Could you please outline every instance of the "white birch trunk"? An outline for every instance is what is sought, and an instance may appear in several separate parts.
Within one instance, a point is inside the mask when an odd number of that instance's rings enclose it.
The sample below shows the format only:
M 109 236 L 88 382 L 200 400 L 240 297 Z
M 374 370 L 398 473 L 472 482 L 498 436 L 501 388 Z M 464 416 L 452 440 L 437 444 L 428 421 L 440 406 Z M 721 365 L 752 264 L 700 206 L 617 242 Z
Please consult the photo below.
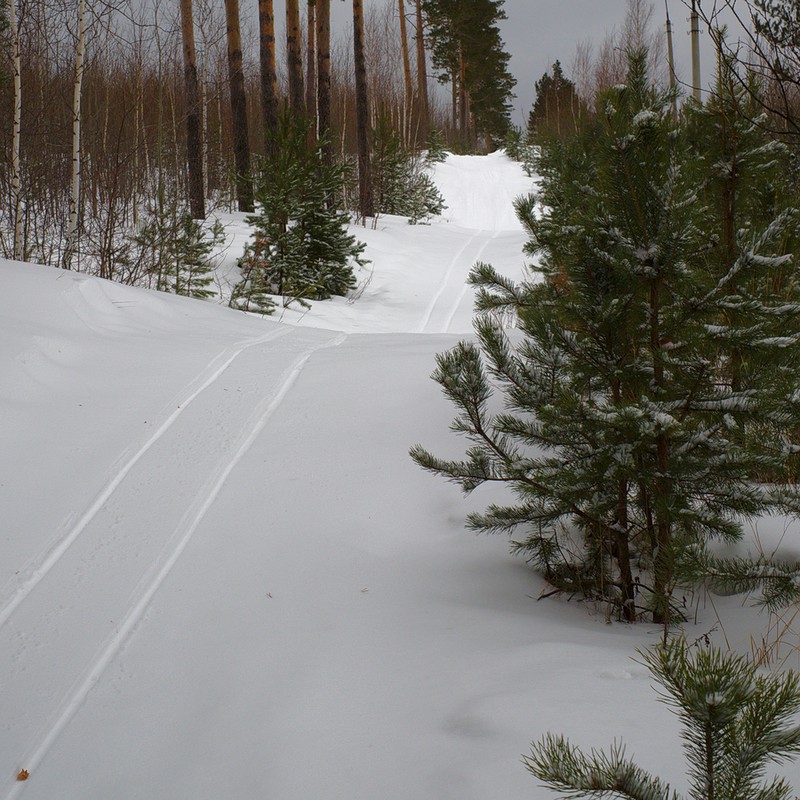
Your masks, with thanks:
M 21 168 L 21 117 L 22 103 L 21 80 L 21 63 L 19 30 L 15 7 L 15 0 L 9 0 L 9 21 L 11 30 L 12 44 L 14 104 L 12 130 L 12 188 L 13 218 L 13 243 L 12 258 L 18 260 L 24 259 L 24 249 L 22 221 Z
M 81 171 L 81 148 L 80 150 L 82 85 L 84 66 L 86 0 L 79 0 L 78 9 L 78 34 L 76 46 L 76 61 L 73 100 L 72 151 L 72 191 L 71 189 L 66 255 L 64 262 L 64 267 L 70 270 L 72 255 L 77 249 L 78 227 L 80 207 Z

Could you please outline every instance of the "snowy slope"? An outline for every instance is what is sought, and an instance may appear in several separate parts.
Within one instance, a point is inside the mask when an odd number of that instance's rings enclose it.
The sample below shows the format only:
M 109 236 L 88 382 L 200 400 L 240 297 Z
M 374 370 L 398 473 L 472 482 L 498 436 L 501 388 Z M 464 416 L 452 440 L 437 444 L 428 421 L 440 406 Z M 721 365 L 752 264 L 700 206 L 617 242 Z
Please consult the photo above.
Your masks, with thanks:
M 253 318 L 205 303 L 138 290 L 47 268 L 4 262 L 0 266 L 2 493 L 0 568 L 0 800 L 156 800 L 229 798 L 283 800 L 456 800 L 546 798 L 518 762 L 529 741 L 549 729 L 570 732 L 582 745 L 603 744 L 624 736 L 644 765 L 683 785 L 674 720 L 654 701 L 647 673 L 629 657 L 658 634 L 650 626 L 604 625 L 603 612 L 556 600 L 536 602 L 542 582 L 497 539 L 473 537 L 462 529 L 464 515 L 491 499 L 488 490 L 465 501 L 454 487 L 421 472 L 406 455 L 413 442 L 454 456 L 462 445 L 447 431 L 452 411 L 430 378 L 434 356 L 469 331 L 471 295 L 463 280 L 478 257 L 519 276 L 524 237 L 510 210 L 511 199 L 531 185 L 516 165 L 497 155 L 485 158 L 451 158 L 436 171 L 449 206 L 446 218 L 421 228 L 388 217 L 363 234 L 373 266 L 355 302 L 317 303 L 306 313 L 288 309 L 280 320 Z M 735 615 L 726 637 L 746 636 L 737 599 L 715 599 L 716 608 Z M 717 622 L 710 598 L 696 598 L 698 636 Z M 30 771 L 29 781 L 15 781 L 19 769 Z

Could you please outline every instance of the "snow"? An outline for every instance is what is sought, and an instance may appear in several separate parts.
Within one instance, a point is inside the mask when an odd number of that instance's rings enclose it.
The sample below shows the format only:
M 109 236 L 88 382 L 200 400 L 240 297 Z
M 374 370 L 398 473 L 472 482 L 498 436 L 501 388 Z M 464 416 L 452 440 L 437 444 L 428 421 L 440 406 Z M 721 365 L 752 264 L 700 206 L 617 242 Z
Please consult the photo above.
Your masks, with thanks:
M 416 441 L 444 456 L 461 454 L 464 445 L 447 430 L 454 412 L 430 378 L 435 356 L 470 331 L 471 292 L 463 282 L 474 260 L 487 260 L 503 274 L 521 275 L 524 234 L 510 209 L 513 198 L 533 187 L 519 166 L 500 155 L 450 158 L 435 171 L 449 210 L 429 226 L 409 226 L 399 218 L 380 218 L 376 229 L 357 229 L 372 263 L 361 276 L 357 300 L 317 303 L 263 320 L 213 305 L 27 264 L 0 262 L 0 340 L 3 455 L 0 488 L 0 800 L 145 800 L 264 798 L 271 800 L 477 800 L 492 796 L 513 800 L 549 798 L 519 763 L 530 742 L 548 731 L 564 732 L 582 746 L 604 746 L 623 738 L 641 765 L 684 787 L 677 723 L 651 690 L 649 674 L 631 657 L 658 638 L 658 628 L 605 623 L 604 609 L 558 599 L 537 600 L 544 583 L 497 538 L 474 537 L 462 527 L 465 515 L 505 496 L 494 486 L 464 500 L 454 487 L 417 469 L 406 453 Z M 767 623 L 738 598 L 689 597 L 692 639 L 717 626 L 711 637 L 742 647 Z M 778 519 L 765 521 L 759 542 L 770 549 L 798 535 Z M 225 218 L 231 240 L 227 269 L 248 236 L 242 216 Z M 795 765 L 785 772 L 800 785 Z

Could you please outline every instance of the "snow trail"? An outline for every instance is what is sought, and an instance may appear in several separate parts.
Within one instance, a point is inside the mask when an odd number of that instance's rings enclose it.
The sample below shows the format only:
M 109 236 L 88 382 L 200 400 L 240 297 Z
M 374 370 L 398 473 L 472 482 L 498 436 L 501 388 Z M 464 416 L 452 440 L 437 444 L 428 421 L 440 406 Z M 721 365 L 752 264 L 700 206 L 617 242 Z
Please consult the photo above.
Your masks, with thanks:
M 239 355 L 247 349 L 273 340 L 287 334 L 286 330 L 278 329 L 235 347 L 227 349 L 214 358 L 189 386 L 186 394 L 175 403 L 176 407 L 158 427 L 151 437 L 135 452 L 111 478 L 99 493 L 74 526 L 49 549 L 36 557 L 34 561 L 22 569 L 22 583 L 0 607 L 0 629 L 4 626 L 16 609 L 59 561 L 92 520 L 138 462 L 164 435 L 195 399 L 221 376 Z
M 295 331 L 295 336 L 268 334 L 229 357 L 202 384 L 207 389 L 226 373 L 228 384 L 213 397 L 203 394 L 203 417 L 217 420 L 216 426 L 198 426 L 198 403 L 184 416 L 185 424 L 163 426 L 109 494 L 102 519 L 97 513 L 85 523 L 80 547 L 64 548 L 60 559 L 53 561 L 27 594 L 46 595 L 30 608 L 18 602 L 7 618 L 11 622 L 0 631 L 0 653 L 10 658 L 4 671 L 14 689 L 13 696 L 0 689 L 5 718 L 16 727 L 16 740 L 5 741 L 0 730 L 0 769 L 14 773 L 17 763 L 26 763 L 29 771 L 40 763 L 144 615 L 152 599 L 180 557 L 233 470 L 290 391 L 309 359 L 319 350 L 340 345 L 348 335 L 311 331 Z M 192 470 L 185 500 L 177 484 L 164 493 L 163 481 L 150 479 L 172 452 L 191 455 L 183 467 Z M 258 390 L 265 385 L 263 373 L 246 394 L 237 384 L 265 361 L 270 361 L 265 374 L 275 375 L 270 392 L 262 396 Z M 236 375 L 229 368 L 245 350 L 250 350 L 252 363 L 238 364 Z M 144 506 L 152 509 L 147 530 L 142 530 Z M 7 796 L 16 798 L 25 786 L 15 782 Z M 174 474 L 181 458 L 171 461 L 164 474 Z M 47 703 L 36 702 L 45 685 Z M 60 664 L 57 677 L 49 670 L 52 663 Z M 193 400 L 202 394 L 202 387 L 189 395 Z M 280 348 L 262 348 L 282 340 Z M 110 526 L 104 517 L 114 516 Z
M 463 279 L 460 291 L 456 295 L 455 300 L 441 328 L 441 333 L 446 333 L 450 331 L 455 317 L 461 307 L 467 293 L 470 289 L 470 285 Z M 501 231 L 495 231 L 492 235 L 481 247 L 472 260 L 470 270 L 476 263 L 480 262 L 483 255 L 488 247 L 498 236 Z
M 430 322 L 435 309 L 446 289 L 450 286 L 450 282 L 456 267 L 461 265 L 462 269 L 458 274 L 463 280 L 463 264 L 466 262 L 461 258 L 473 244 L 482 234 L 482 230 L 480 230 L 470 236 L 470 237 L 457 252 L 453 257 L 444 273 L 437 291 L 430 301 L 426 309 L 417 331 L 421 333 L 429 331 Z

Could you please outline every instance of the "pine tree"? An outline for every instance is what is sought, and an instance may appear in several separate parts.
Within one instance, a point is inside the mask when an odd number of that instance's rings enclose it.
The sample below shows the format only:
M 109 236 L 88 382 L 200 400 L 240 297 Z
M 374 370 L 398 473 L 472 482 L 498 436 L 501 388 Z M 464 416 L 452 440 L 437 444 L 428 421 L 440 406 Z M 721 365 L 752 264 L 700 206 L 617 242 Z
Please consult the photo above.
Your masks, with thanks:
M 414 152 L 403 147 L 399 133 L 395 132 L 386 116 L 380 118 L 373 134 L 372 155 L 373 196 L 377 213 L 391 214 L 408 217 L 409 224 L 418 224 L 442 213 L 445 207 L 444 199 L 428 173 L 436 155 L 435 151 Z
M 504 47 L 497 22 L 505 18 L 502 0 L 423 0 L 422 4 L 428 23 L 428 37 L 432 48 L 433 64 L 438 71 L 440 82 L 451 82 L 458 107 L 460 135 L 465 139 L 475 138 L 476 131 L 501 138 L 510 124 L 510 100 L 515 81 L 508 69 L 509 56 Z
M 218 220 L 210 229 L 180 207 L 178 203 L 173 200 L 165 203 L 156 202 L 148 209 L 140 227 L 131 237 L 130 248 L 126 249 L 126 261 L 135 260 L 138 266 L 145 266 L 145 272 L 157 290 L 203 299 L 211 297 L 216 293 L 212 290 L 214 260 L 212 254 L 225 240 L 224 229 Z
M 683 641 L 677 640 L 643 654 L 643 660 L 662 690 L 661 698 L 680 717 L 690 788 L 685 800 L 790 800 L 794 794 L 785 778 L 765 779 L 766 766 L 794 758 L 800 751 L 800 728 L 794 718 L 800 708 L 800 682 L 794 672 L 781 675 L 760 675 L 752 664 L 739 657 L 710 649 L 691 650 Z M 587 755 L 562 736 L 548 735 L 532 745 L 531 755 L 522 759 L 531 774 L 553 790 L 574 798 L 618 797 L 633 800 L 684 800 L 666 782 L 645 772 L 626 756 L 623 745 L 614 744 L 609 753 L 593 750 Z
M 761 585 L 772 602 L 792 594 L 786 578 L 799 567 L 716 562 L 708 553 L 709 540 L 737 541 L 743 519 L 776 510 L 797 512 L 800 502 L 796 489 L 752 481 L 757 474 L 784 474 L 800 407 L 795 365 L 800 345 L 800 305 L 783 280 L 791 256 L 784 251 L 792 214 L 784 210 L 764 226 L 756 219 L 741 237 L 736 257 L 710 276 L 707 259 L 714 230 L 697 185 L 697 174 L 687 164 L 681 132 L 673 128 L 670 97 L 648 87 L 645 52 L 632 55 L 627 85 L 613 88 L 598 99 L 603 113 L 574 139 L 545 147 L 540 161 L 542 216 L 535 214 L 533 198 L 519 202 L 518 211 L 531 236 L 527 251 L 538 256 L 539 281 L 515 285 L 484 264 L 473 270 L 479 312 L 512 311 L 525 338 L 513 345 L 495 314 L 476 319 L 477 344 L 465 343 L 439 357 L 435 377 L 461 412 L 453 427 L 473 442 L 463 461 L 445 461 L 416 446 L 411 453 L 421 466 L 458 482 L 467 493 L 488 480 L 510 484 L 518 503 L 468 517 L 469 527 L 490 532 L 528 531 L 514 548 L 527 555 L 556 587 L 614 601 L 628 622 L 648 609 L 655 621 L 667 624 L 679 617 L 670 599 L 677 585 L 713 575 L 717 580 Z M 748 352 L 738 387 L 729 379 L 735 352 Z M 490 414 L 489 401 L 497 387 L 504 393 L 506 412 Z M 731 314 L 746 309 L 749 318 Z
M 529 140 L 537 140 L 547 137 L 568 138 L 575 133 L 581 119 L 585 114 L 585 104 L 578 98 L 574 83 L 564 75 L 560 62 L 556 61 L 552 67 L 552 74 L 545 72 L 535 84 L 535 101 L 528 118 L 527 131 Z
M 247 245 L 241 264 L 242 280 L 235 290 L 231 305 L 268 314 L 270 306 L 265 299 L 267 294 L 282 296 L 288 300 L 323 299 L 345 294 L 356 285 L 352 265 L 366 263 L 361 257 L 364 247 L 346 229 L 348 216 L 329 206 L 329 199 L 340 193 L 347 169 L 340 164 L 326 164 L 323 158 L 324 140 L 308 145 L 308 124 L 287 111 L 280 120 L 277 152 L 261 161 L 256 182 L 256 201 L 261 213 L 248 217 L 248 222 L 255 228 L 253 241 Z

